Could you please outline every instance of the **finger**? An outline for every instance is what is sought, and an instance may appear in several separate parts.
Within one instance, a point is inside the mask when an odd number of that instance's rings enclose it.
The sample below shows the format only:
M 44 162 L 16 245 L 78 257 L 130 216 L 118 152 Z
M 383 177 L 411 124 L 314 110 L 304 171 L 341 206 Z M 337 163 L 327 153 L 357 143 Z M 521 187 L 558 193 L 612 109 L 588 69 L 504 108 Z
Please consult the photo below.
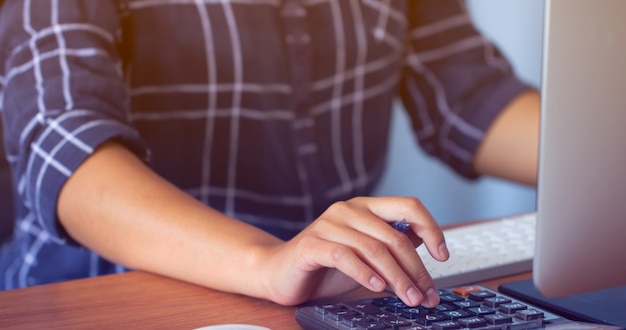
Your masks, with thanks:
M 434 285 L 409 239 L 403 234 L 396 231 L 369 212 L 355 212 L 354 219 L 359 219 L 351 226 L 336 226 L 333 231 L 325 231 L 325 238 L 341 245 L 350 247 L 358 257 L 384 279 L 391 289 L 407 304 L 415 306 L 423 302 L 425 292 L 434 291 Z M 426 305 L 432 305 L 438 304 L 438 297 L 435 290 L 435 298 L 429 297 Z M 431 302 L 436 299 L 434 304 Z
M 424 295 L 425 293 L 423 304 L 428 307 L 435 307 L 439 302 L 439 298 L 432 279 L 415 248 L 414 242 L 409 236 L 395 230 L 391 230 L 383 223 L 379 221 L 375 224 L 382 226 L 376 230 L 376 237 L 387 246 L 393 257 L 406 274 L 411 278 L 411 280 Z M 414 236 L 416 235 L 411 231 L 407 234 Z
M 436 259 L 443 262 L 449 258 L 449 252 L 446 245 L 442 229 L 439 226 L 436 221 L 421 202 L 416 197 L 383 197 L 381 198 L 369 198 L 366 202 L 370 210 L 379 217 L 388 221 L 394 221 L 400 219 L 404 220 L 410 223 L 411 230 L 425 245 L 430 254 Z
M 386 288 L 387 284 L 385 280 L 373 269 L 356 254 L 353 249 L 346 245 L 318 238 L 310 238 L 316 240 L 307 250 L 311 252 L 306 255 L 307 263 L 311 265 L 318 265 L 322 267 L 335 268 L 370 290 L 376 292 L 381 292 Z
M 362 203 L 371 210 L 371 217 L 377 221 L 357 221 L 352 226 L 359 226 L 358 230 L 368 233 L 385 244 L 395 260 L 421 292 L 426 294 L 424 305 L 433 306 L 439 304 L 439 298 L 434 286 L 432 279 L 415 249 L 415 244 L 424 241 L 433 256 L 444 260 L 449 257 L 442 232 L 436 222 L 417 198 L 389 197 L 391 198 L 357 199 L 353 202 Z M 411 231 L 408 236 L 391 229 L 388 225 L 381 221 L 379 217 L 384 219 L 390 217 L 396 219 L 400 217 L 407 219 L 419 219 L 419 221 L 408 221 L 411 225 Z M 398 294 L 402 288 L 402 281 L 399 285 L 400 289 L 391 286 L 394 282 L 390 282 L 390 287 Z M 368 215 L 360 214 L 358 219 L 367 219 Z M 433 246 L 440 247 L 433 251 Z M 374 228 L 365 228 L 369 226 Z

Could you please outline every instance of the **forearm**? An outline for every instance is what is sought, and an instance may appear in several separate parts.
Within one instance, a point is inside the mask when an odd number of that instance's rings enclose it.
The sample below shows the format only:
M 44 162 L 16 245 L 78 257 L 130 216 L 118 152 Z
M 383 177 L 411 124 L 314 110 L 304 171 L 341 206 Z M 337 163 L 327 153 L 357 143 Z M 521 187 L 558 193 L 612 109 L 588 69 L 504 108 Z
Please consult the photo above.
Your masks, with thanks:
M 62 224 L 74 239 L 109 259 L 135 269 L 146 270 L 201 285 L 254 296 L 264 296 L 261 288 L 251 286 L 256 282 L 244 279 L 247 274 L 253 274 L 258 262 L 257 247 L 276 244 L 280 241 L 267 233 L 228 217 L 206 206 L 172 185 L 154 173 L 131 153 L 121 146 L 113 143 L 107 143 L 100 148 L 82 164 L 62 189 L 58 203 L 58 214 Z
M 537 167 L 539 146 L 540 97 L 537 92 L 527 92 L 520 95 L 507 105 L 486 134 L 485 138 L 478 149 L 474 162 L 474 167 L 477 172 L 533 186 L 537 183 Z
M 284 242 L 260 230 L 224 215 L 202 204 L 153 173 L 129 151 L 116 143 L 106 143 L 82 163 L 62 188 L 58 203 L 58 214 L 63 226 L 74 239 L 114 262 L 216 289 L 267 299 L 285 305 L 299 304 L 307 300 L 342 293 L 355 288 L 357 283 L 375 291 L 382 291 L 388 285 L 408 304 L 434 306 L 439 300 L 433 283 L 415 251 L 415 244 L 425 244 L 435 259 L 445 260 L 448 256 L 441 230 L 422 204 L 416 198 L 402 197 L 358 198 L 333 204 L 315 221 L 292 240 Z M 404 218 L 411 226 L 411 232 L 404 234 L 394 229 L 385 222 Z

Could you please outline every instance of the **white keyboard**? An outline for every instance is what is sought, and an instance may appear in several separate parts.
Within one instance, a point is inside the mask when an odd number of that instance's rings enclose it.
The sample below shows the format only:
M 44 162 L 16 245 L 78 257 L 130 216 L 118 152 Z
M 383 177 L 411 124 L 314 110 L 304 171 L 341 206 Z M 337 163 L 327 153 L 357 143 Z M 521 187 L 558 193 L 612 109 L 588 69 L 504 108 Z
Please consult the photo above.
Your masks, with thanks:
M 445 262 L 440 262 L 432 258 L 422 244 L 416 249 L 434 280 L 437 287 L 443 288 L 478 282 L 499 277 L 528 271 L 532 270 L 532 261 L 534 254 L 535 231 L 536 213 L 532 213 L 488 221 L 444 230 L 447 246 L 450 252 L 450 259 Z

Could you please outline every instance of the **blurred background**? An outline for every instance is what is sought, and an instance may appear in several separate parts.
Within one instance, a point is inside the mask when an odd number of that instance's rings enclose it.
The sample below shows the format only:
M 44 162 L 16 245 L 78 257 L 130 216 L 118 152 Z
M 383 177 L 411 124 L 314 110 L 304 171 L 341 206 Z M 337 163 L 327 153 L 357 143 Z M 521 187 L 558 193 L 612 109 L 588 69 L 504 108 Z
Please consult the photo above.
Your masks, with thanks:
M 398 102 L 394 113 L 390 152 L 387 170 L 375 195 L 409 195 L 419 197 L 441 225 L 445 225 L 470 220 L 507 216 L 535 210 L 535 189 L 492 178 L 482 178 L 475 181 L 469 181 L 457 175 L 437 160 L 426 155 L 420 150 L 410 128 L 409 120 Z M 520 78 L 531 85 L 540 86 L 542 38 L 543 0 L 467 0 L 468 6 L 476 27 L 495 43 L 508 58 Z

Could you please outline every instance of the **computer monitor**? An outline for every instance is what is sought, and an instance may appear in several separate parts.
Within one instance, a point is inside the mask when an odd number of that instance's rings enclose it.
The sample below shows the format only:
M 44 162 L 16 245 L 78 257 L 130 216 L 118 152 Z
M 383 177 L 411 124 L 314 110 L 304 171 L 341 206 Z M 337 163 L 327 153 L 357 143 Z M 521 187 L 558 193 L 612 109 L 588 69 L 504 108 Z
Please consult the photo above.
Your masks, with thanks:
M 536 249 L 533 267 L 534 284 L 545 296 L 558 297 L 626 284 L 626 0 L 547 0 L 545 10 L 542 85 L 542 108 L 537 207 L 537 228 Z

